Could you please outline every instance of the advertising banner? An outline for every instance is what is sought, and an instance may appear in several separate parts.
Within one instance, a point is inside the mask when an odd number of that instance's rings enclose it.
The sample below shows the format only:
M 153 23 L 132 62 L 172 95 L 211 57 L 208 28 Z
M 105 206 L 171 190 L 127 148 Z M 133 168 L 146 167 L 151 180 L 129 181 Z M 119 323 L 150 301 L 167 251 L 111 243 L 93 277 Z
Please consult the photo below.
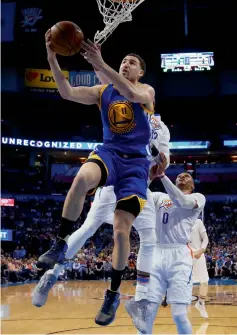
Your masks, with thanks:
M 224 140 L 224 146 L 229 147 L 237 147 L 237 140 Z
M 23 146 L 27 147 L 46 148 L 58 149 L 79 150 L 83 151 L 88 150 L 94 150 L 98 145 L 103 143 L 89 142 L 83 142 L 61 141 L 53 141 L 43 140 L 25 139 L 2 137 L 2 144 L 9 145 Z M 208 141 L 185 141 L 183 142 L 169 142 L 169 146 L 171 150 L 182 149 L 207 149 L 211 143 Z
M 4 198 L 2 198 L 0 199 L 1 201 L 1 206 L 7 206 L 14 207 L 15 203 L 15 200 L 14 199 L 10 199 L 6 198 L 8 199 Z
M 90 71 L 79 71 L 81 72 L 70 71 L 69 74 L 69 81 L 71 85 L 75 87 L 78 86 L 84 86 L 91 87 L 99 84 L 100 83 L 98 78 L 95 73 L 96 72 Z
M 1 241 L 12 241 L 12 230 L 2 229 L 0 231 L 0 237 Z
M 29 88 L 34 91 L 45 92 L 51 92 L 53 93 L 58 92 L 56 84 L 51 70 L 41 69 L 31 69 L 27 68 L 26 70 L 25 68 L 25 86 Z M 66 78 L 69 79 L 69 72 L 67 71 L 62 71 Z

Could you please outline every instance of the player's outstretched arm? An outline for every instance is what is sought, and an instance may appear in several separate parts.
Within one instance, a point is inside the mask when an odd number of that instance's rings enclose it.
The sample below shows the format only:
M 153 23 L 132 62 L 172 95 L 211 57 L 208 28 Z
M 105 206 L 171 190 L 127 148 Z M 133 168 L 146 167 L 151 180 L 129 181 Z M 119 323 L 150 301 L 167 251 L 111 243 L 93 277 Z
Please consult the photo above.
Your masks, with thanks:
M 166 191 L 169 195 L 171 199 L 175 202 L 177 206 L 188 209 L 195 209 L 201 207 L 205 205 L 205 197 L 201 194 L 185 194 L 177 187 L 176 187 L 168 177 L 164 175 L 161 179 L 163 185 Z
M 97 85 L 92 87 L 82 87 L 84 86 L 76 87 L 72 87 L 62 72 L 57 61 L 56 57 L 53 59 L 48 59 L 52 72 L 60 94 L 63 99 L 65 99 L 87 105 L 98 104 L 99 100 L 100 90 L 102 86 L 101 85 Z
M 195 196 L 191 194 L 184 194 L 179 188 L 175 186 L 171 180 L 165 175 L 165 168 L 167 165 L 167 160 L 165 154 L 161 152 L 160 154 L 161 162 L 156 166 L 152 167 L 151 171 L 150 172 L 150 178 L 153 179 L 157 177 L 159 177 L 166 191 L 170 197 L 171 199 L 177 206 L 188 209 L 194 209 L 199 207 L 200 206 L 205 204 L 205 197 L 199 193 L 198 200 L 197 202 L 197 196 Z
M 180 191 L 178 187 L 176 187 L 170 179 L 164 174 L 161 178 L 161 181 L 166 191 L 170 197 L 172 201 L 174 201 L 176 205 L 183 208 L 190 209 L 198 208 L 199 207 L 196 199 L 192 194 L 185 194 L 181 191 Z
M 111 84 L 111 82 L 109 78 L 95 67 L 93 66 L 95 72 L 100 82 L 100 84 L 104 85 L 109 84 Z M 101 51 L 101 46 L 100 44 L 96 44 L 96 45 Z
M 106 76 L 100 71 L 95 68 L 94 68 L 96 75 L 97 76 L 99 80 L 101 85 L 111 84 L 111 81 L 106 77 L 108 76 Z
M 113 84 L 117 88 L 121 95 L 122 95 L 132 102 L 144 104 L 152 103 L 155 98 L 155 91 L 151 86 L 147 85 L 141 85 L 141 87 L 135 88 L 134 85 L 103 61 L 103 57 L 102 59 L 100 48 L 95 44 L 89 40 L 87 42 L 83 41 L 82 48 L 85 52 L 80 54 L 99 71 L 105 75 L 108 81 Z
M 104 64 L 102 68 L 101 66 L 100 72 L 101 72 L 106 75 L 106 77 L 110 79 L 111 83 L 117 88 L 121 95 L 125 97 L 130 101 L 136 103 L 145 104 L 143 105 L 148 104 L 153 102 L 155 98 L 155 92 L 153 88 L 151 86 L 147 85 L 141 85 L 140 87 L 136 87 L 128 80 L 121 75 L 116 71 L 106 64 Z
M 60 94 L 62 98 L 73 101 L 88 105 L 94 104 L 98 104 L 99 102 L 100 90 L 102 86 L 98 85 L 93 87 L 72 87 L 62 72 L 57 60 L 55 52 L 51 49 L 50 34 L 50 30 L 48 30 L 45 35 L 47 54 L 48 61 L 51 69 Z

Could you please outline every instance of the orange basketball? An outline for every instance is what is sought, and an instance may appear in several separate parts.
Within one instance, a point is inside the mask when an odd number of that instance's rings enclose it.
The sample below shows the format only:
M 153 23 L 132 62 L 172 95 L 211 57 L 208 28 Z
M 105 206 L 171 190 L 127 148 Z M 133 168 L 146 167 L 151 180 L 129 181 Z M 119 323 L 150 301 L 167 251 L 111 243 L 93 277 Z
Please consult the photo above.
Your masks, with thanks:
M 72 22 L 68 21 L 61 21 L 57 23 L 51 28 L 50 33 L 51 47 L 54 52 L 63 56 L 70 56 L 75 54 L 80 51 L 82 43 L 84 39 L 84 35 L 82 31 L 79 27 L 79 26 Z

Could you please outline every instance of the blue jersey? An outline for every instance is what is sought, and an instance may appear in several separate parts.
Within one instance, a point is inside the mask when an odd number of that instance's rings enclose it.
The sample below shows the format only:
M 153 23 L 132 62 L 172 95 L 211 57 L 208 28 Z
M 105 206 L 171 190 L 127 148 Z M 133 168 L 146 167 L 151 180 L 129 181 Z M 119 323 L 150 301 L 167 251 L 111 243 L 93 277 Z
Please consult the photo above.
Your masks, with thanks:
M 149 111 L 142 105 L 138 103 L 133 103 L 129 101 L 116 90 L 112 84 L 108 85 L 104 85 L 101 90 L 100 99 L 100 107 L 102 115 L 103 131 L 103 141 L 104 147 L 126 154 L 130 154 L 147 155 L 147 149 L 146 147 L 149 142 L 151 135 L 151 128 L 149 122 L 149 114 L 153 114 L 153 111 Z

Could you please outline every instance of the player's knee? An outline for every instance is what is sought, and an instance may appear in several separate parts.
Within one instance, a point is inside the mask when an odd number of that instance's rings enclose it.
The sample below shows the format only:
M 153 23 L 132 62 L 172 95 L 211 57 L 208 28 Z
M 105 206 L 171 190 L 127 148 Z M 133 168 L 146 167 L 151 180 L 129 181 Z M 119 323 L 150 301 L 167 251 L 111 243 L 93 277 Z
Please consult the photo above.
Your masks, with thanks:
M 180 304 L 176 303 L 178 304 L 171 304 L 171 307 L 172 317 L 177 319 L 178 317 L 178 320 L 181 316 L 181 318 L 185 316 L 183 315 L 187 315 L 187 305 L 185 304 Z
M 127 239 L 129 240 L 130 233 L 132 225 L 132 221 L 128 214 L 127 213 L 119 211 L 116 211 L 115 214 L 114 221 L 114 225 L 113 229 L 114 233 L 114 242 L 120 243 L 120 242 L 125 240 Z
M 137 259 L 137 269 L 139 272 L 143 272 L 149 274 L 151 273 L 152 267 L 152 258 L 155 246 L 156 245 L 146 245 L 140 244 L 140 246 Z
M 82 195 L 86 194 L 89 190 L 96 187 L 98 183 L 96 181 L 92 180 L 91 179 L 89 175 L 83 172 L 79 173 L 78 173 L 74 179 L 71 187 L 70 190 L 71 193 L 74 193 Z
M 151 272 L 152 264 L 152 258 L 156 242 L 156 232 L 154 228 L 144 228 L 146 229 L 142 229 L 138 230 L 138 232 L 140 240 L 140 245 L 137 260 L 137 267 L 138 271 L 142 272 L 149 273 Z
M 192 329 L 191 324 L 188 318 L 187 311 L 187 305 L 181 304 L 172 304 L 171 306 L 172 316 L 177 328 L 179 334 L 192 334 Z
M 121 225 L 121 226 L 116 228 L 115 230 L 114 228 L 114 243 L 116 243 L 120 244 L 122 242 L 129 240 L 130 230 L 128 230 L 126 225 Z
M 78 174 L 74 179 L 70 189 L 70 192 L 74 193 L 83 194 L 87 192 L 87 178 L 85 174 L 81 173 L 82 174 Z
M 76 176 L 73 181 L 70 191 L 71 195 L 73 193 L 81 195 L 86 195 L 87 192 L 93 189 L 97 188 L 100 182 L 102 174 L 100 166 L 96 164 L 93 162 L 86 162 L 88 163 L 84 164 L 78 172 Z

